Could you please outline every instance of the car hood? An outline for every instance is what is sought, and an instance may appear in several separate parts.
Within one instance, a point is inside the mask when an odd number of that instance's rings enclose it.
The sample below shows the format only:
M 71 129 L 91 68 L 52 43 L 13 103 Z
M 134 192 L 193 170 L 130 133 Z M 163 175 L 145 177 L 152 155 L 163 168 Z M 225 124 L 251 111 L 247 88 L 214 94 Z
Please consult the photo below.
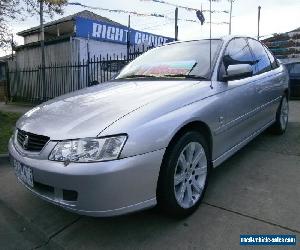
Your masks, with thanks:
M 72 139 L 88 137 L 95 137 L 102 131 L 113 123 L 130 113 L 135 111 L 144 106 L 152 103 L 162 98 L 171 98 L 177 94 L 181 93 L 191 86 L 200 83 L 196 81 L 130 81 L 126 82 L 114 82 L 103 84 L 78 91 L 59 97 L 44 103 L 34 108 L 21 117 L 17 123 L 17 128 L 31 133 L 48 136 L 53 140 L 57 140 Z

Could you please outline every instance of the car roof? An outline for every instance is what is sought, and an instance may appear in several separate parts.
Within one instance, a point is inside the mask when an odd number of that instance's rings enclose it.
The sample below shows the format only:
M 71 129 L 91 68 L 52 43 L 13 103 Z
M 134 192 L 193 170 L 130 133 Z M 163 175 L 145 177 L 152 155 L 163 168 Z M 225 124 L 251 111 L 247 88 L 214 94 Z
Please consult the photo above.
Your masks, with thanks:
M 234 38 L 250 38 L 256 40 L 255 38 L 247 36 L 230 35 L 225 35 L 227 36 L 216 37 L 212 37 L 211 40 L 222 40 L 223 42 L 227 42 L 233 39 Z M 202 39 L 185 40 L 176 41 L 168 43 L 168 44 L 172 44 L 188 42 L 201 41 L 205 40 L 209 40 L 211 38 L 204 38 Z

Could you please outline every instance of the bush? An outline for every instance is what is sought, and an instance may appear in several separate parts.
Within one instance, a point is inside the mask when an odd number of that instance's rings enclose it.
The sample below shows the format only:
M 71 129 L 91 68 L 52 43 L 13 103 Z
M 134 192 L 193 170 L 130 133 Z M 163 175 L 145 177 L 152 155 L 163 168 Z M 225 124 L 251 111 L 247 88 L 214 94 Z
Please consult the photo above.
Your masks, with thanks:
M 3 154 L 8 153 L 8 149 L 7 147 L 9 139 L 11 136 L 13 132 L 16 122 L 21 115 L 22 114 L 17 113 L 5 112 L 0 111 L 0 154 Z

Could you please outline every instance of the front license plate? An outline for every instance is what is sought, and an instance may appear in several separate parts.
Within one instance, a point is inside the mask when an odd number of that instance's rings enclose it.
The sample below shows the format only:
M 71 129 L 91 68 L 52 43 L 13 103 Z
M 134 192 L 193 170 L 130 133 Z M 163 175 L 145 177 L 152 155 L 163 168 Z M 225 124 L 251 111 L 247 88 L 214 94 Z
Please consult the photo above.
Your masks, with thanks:
M 26 184 L 30 186 L 30 187 L 34 187 L 33 180 L 33 176 L 32 169 L 30 167 L 26 166 L 18 161 L 14 159 L 13 161 L 13 165 L 15 170 L 16 176 Z

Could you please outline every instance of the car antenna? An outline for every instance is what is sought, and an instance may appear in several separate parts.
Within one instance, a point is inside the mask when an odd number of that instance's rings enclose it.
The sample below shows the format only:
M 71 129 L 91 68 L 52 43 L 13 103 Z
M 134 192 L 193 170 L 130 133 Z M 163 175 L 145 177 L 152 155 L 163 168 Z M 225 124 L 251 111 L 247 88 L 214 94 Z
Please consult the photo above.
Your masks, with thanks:
M 210 16 L 210 28 L 209 26 L 210 31 L 210 35 L 209 40 L 210 45 L 209 52 L 210 50 L 209 54 L 210 53 L 209 57 L 210 55 L 210 75 L 211 73 L 210 82 L 210 88 L 213 89 L 212 80 L 212 59 L 211 61 L 212 57 L 211 42 L 212 35 L 211 32 L 211 28 L 212 22 L 211 24 L 212 19 L 211 21 L 211 16 L 212 12 L 211 5 L 212 0 L 210 0 L 210 12 L 209 10 Z

